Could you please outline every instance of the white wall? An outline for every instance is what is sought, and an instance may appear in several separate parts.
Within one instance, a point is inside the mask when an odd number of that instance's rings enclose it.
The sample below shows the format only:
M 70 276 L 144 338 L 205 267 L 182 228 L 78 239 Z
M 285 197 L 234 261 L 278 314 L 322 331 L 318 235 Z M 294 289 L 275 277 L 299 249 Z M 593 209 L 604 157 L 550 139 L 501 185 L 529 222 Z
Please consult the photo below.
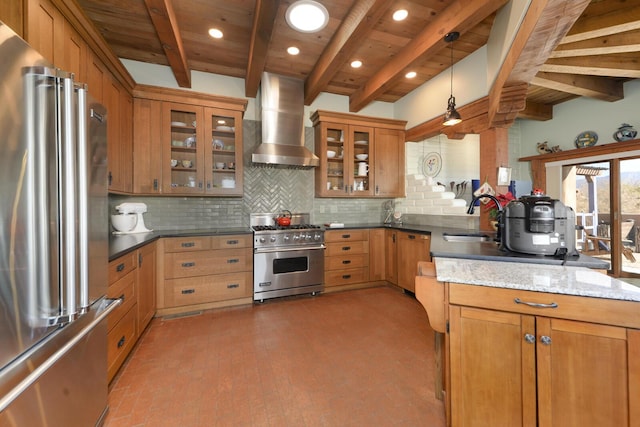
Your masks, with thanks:
M 624 84 L 624 99 L 614 102 L 601 101 L 583 97 L 556 105 L 553 110 L 553 119 L 545 122 L 526 120 L 519 120 L 522 138 L 521 151 L 521 156 L 528 156 L 537 154 L 536 143 L 547 141 L 551 147 L 559 145 L 561 149 L 566 150 L 576 148 L 574 142 L 577 135 L 584 131 L 590 130 L 596 132 L 599 137 L 597 144 L 615 143 L 613 135 L 622 123 L 632 124 L 636 130 L 640 130 L 640 80 L 633 80 Z

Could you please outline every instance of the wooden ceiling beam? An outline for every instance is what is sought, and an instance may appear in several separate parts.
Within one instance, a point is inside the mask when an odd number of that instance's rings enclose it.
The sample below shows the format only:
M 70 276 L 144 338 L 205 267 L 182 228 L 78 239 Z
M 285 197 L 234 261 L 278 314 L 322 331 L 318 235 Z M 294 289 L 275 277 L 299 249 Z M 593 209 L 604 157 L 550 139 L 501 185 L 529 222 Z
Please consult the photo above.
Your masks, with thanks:
M 572 94 L 580 96 L 584 96 L 610 102 L 617 101 L 624 98 L 623 82 L 620 80 L 615 80 L 603 77 L 569 74 L 564 74 L 540 72 L 532 79 L 531 84 L 545 88 Z
M 573 43 L 569 43 L 558 46 L 554 52 L 550 56 L 550 58 L 585 56 L 606 55 L 619 53 L 640 52 L 640 30 L 633 31 L 590 39 Z
M 558 73 L 588 75 L 611 77 L 630 78 L 640 78 L 640 64 L 637 55 L 629 54 L 616 54 L 603 57 L 599 56 L 591 57 L 560 58 L 550 59 L 540 68 L 540 71 Z
M 409 66 L 419 59 L 423 60 L 438 53 L 447 46 L 443 36 L 451 31 L 457 31 L 463 34 L 472 28 L 505 4 L 507 0 L 489 0 L 479 1 L 455 0 L 444 10 L 415 37 L 365 83 L 350 96 L 349 108 L 351 112 L 359 111 L 391 87 Z
M 525 108 L 518 113 L 517 118 L 534 120 L 539 121 L 547 121 L 553 119 L 553 109 L 552 105 L 538 103 L 527 101 Z
M 251 98 L 256 97 L 262 74 L 266 63 L 269 45 L 273 32 L 280 1 L 278 0 L 256 0 L 256 4 L 248 54 L 248 61 L 245 82 L 245 96 Z
M 351 57 L 354 52 L 360 47 L 375 24 L 389 9 L 397 1 L 393 0 L 357 0 L 343 20 L 340 26 L 325 48 L 305 82 L 305 105 L 310 105 L 322 91 L 324 91 L 334 77 Z
M 145 4 L 170 66 L 179 86 L 189 88 L 191 87 L 191 79 L 190 70 L 187 64 L 187 60 L 179 30 L 176 17 L 172 5 L 171 0 L 144 0 Z
M 584 17 L 572 27 L 568 34 L 562 39 L 561 44 L 571 43 L 584 40 L 640 29 L 640 6 L 633 6 L 631 7 L 625 7 L 615 8 L 609 13 Z
M 492 127 L 501 127 L 509 124 L 509 119 L 514 120 L 518 112 L 526 107 L 527 86 L 555 48 L 571 28 L 590 2 L 590 0 L 577 0 L 569 2 L 562 0 L 532 1 L 527 11 L 495 80 L 489 92 L 489 102 L 488 117 Z

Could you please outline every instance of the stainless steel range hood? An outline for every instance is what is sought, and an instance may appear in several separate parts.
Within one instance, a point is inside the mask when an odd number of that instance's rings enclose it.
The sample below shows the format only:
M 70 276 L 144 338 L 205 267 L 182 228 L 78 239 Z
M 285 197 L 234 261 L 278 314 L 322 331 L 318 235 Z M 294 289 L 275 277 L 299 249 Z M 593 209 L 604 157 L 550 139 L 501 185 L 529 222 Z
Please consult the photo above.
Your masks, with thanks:
M 297 79 L 265 72 L 262 76 L 261 87 L 262 131 L 262 142 L 254 151 L 252 155 L 252 162 L 258 164 L 274 165 L 305 168 L 318 166 L 319 158 L 304 146 L 304 80 Z

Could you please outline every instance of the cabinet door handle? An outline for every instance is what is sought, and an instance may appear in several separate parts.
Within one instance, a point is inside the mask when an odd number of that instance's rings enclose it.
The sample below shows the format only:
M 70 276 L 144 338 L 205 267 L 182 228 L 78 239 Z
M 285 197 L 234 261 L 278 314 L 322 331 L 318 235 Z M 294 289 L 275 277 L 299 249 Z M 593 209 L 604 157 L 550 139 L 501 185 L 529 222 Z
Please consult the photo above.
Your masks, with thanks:
M 542 335 L 540 338 L 540 342 L 545 345 L 550 345 L 552 341 L 551 338 L 552 337 Z
M 341 248 L 343 249 L 341 250 L 346 251 L 351 250 L 351 247 L 350 246 L 346 246 Z
M 236 258 L 234 259 L 229 259 L 228 258 L 227 263 L 231 264 L 236 263 L 238 263 L 240 260 Z
M 181 289 L 181 294 L 193 294 L 195 293 L 195 289 L 183 289 L 182 291 Z
M 138 264 L 139 268 L 141 265 L 142 267 L 143 259 L 142 253 L 139 253 L 138 256 Z
M 240 242 L 237 240 L 227 240 L 226 244 L 227 243 L 229 245 L 236 245 Z
M 116 270 L 118 272 L 122 272 L 125 268 L 125 263 L 121 263 L 117 265 Z
M 523 301 L 519 298 L 515 297 L 514 302 L 517 304 L 523 304 L 531 307 L 540 308 L 557 308 L 558 304 L 554 302 L 547 304 L 542 303 L 538 303 Z
M 239 284 L 235 283 L 231 284 L 228 284 L 227 287 L 228 289 L 239 288 Z
M 351 260 L 344 260 L 343 259 L 342 264 L 350 264 L 351 262 Z
M 351 275 L 349 274 L 345 275 L 342 275 L 343 280 L 344 279 L 348 279 L 351 278 Z
M 158 189 L 158 180 L 156 177 L 153 181 L 153 187 L 154 191 L 157 191 Z
M 181 266 L 185 268 L 192 267 L 196 266 L 195 265 L 195 262 L 184 262 L 186 263 L 182 263 Z
M 122 301 L 121 304 L 124 304 L 125 300 L 125 295 L 123 292 L 123 294 L 119 296 L 119 299 Z
M 377 196 L 379 193 L 379 187 L 377 184 L 375 187 L 375 192 Z
M 186 248 L 187 247 L 193 247 L 195 246 L 195 242 L 183 242 L 181 245 L 181 246 Z
M 125 341 L 126 341 L 125 336 L 122 336 L 120 340 L 118 341 L 117 346 L 118 349 L 122 347 L 123 345 L 124 347 Z
M 524 340 L 528 343 L 535 343 L 536 339 L 534 335 L 528 333 L 524 335 Z
M 203 188 L 203 184 L 202 181 L 200 181 L 198 182 L 198 186 L 201 190 Z
M 207 181 L 207 189 L 210 189 L 211 188 L 211 184 L 210 181 Z

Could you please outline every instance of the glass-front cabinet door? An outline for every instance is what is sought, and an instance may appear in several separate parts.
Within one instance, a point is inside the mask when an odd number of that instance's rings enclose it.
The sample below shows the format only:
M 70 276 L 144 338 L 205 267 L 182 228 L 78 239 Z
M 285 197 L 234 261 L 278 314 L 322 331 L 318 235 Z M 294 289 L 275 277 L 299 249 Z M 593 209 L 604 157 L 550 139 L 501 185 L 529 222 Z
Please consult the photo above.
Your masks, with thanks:
M 242 113 L 221 109 L 205 108 L 204 113 L 206 123 L 205 127 L 206 165 L 205 192 L 222 195 L 242 195 L 243 188 L 242 171 Z
M 371 181 L 373 171 L 369 169 L 371 158 L 373 139 L 373 128 L 353 126 L 344 124 L 330 123 L 323 123 L 316 127 L 316 141 L 320 142 L 316 153 L 321 159 L 319 170 L 321 178 L 316 183 L 316 192 L 323 196 L 336 197 L 372 196 Z
M 199 150 L 203 142 L 202 133 L 198 125 L 202 126 L 202 108 L 185 104 L 163 103 L 163 112 L 162 119 L 164 152 L 163 161 L 163 192 L 169 194 L 181 194 L 202 193 L 204 186 L 204 159 Z

